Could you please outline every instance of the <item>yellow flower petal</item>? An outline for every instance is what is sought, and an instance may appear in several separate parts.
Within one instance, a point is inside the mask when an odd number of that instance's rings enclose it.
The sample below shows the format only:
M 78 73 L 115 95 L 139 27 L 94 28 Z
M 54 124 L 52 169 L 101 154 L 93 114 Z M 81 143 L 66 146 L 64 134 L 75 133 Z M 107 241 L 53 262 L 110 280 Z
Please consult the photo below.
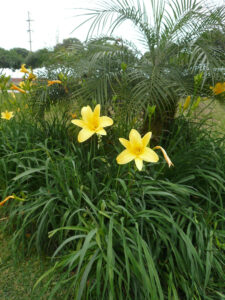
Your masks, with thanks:
M 143 147 L 146 147 L 148 144 L 151 138 L 152 134 L 152 132 L 147 132 L 149 133 L 146 133 L 142 139 L 142 143 Z
M 129 148 L 130 146 L 130 142 L 127 140 L 123 138 L 119 138 L 120 143 L 126 148 Z
M 141 171 L 143 166 L 143 160 L 139 158 L 135 158 L 135 162 L 136 166 L 137 167 L 139 171 Z
M 89 123 L 90 121 L 90 124 L 93 120 L 93 114 L 92 110 L 90 106 L 85 106 L 87 107 L 83 107 L 81 110 L 82 119 L 83 119 L 85 123 Z
M 90 138 L 95 132 L 93 131 L 88 130 L 90 129 L 83 129 L 79 132 L 78 137 L 78 142 L 82 143 L 83 142 Z
M 95 131 L 97 134 L 103 135 L 107 135 L 106 131 L 102 128 L 100 128 Z
M 151 149 L 148 147 L 147 146 L 144 150 L 144 152 L 138 157 L 141 159 L 148 162 L 158 162 L 159 158 L 156 152 Z
M 123 151 L 118 155 L 116 159 L 118 164 L 124 164 L 128 163 L 134 159 L 135 159 L 135 155 L 128 151 L 129 150 L 125 150 Z
M 101 108 L 100 104 L 96 105 L 96 106 L 93 113 L 94 113 L 94 117 L 97 118 L 101 117 L 100 116 L 100 112 Z
M 152 149 L 160 149 L 162 151 L 164 158 L 166 161 L 169 167 L 174 166 L 174 165 L 167 154 L 165 150 L 165 149 L 160 146 L 157 146 Z
M 72 122 L 72 123 L 82 128 L 86 125 L 85 124 L 83 120 L 76 119 L 74 119 L 70 121 Z
M 100 117 L 99 124 L 100 127 L 104 127 L 111 126 L 113 124 L 113 120 L 109 117 L 105 116 L 101 116 L 103 117 Z
M 139 146 L 142 145 L 142 140 L 140 135 L 137 130 L 133 129 L 130 132 L 129 137 L 130 143 L 135 146 Z

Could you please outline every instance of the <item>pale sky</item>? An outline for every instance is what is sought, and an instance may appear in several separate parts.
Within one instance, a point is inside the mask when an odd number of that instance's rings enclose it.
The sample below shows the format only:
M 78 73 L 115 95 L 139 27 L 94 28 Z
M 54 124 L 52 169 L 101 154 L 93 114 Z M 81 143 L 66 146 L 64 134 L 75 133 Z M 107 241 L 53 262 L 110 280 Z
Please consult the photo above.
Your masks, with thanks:
M 86 7 L 94 6 L 97 0 L 0 0 L 0 47 L 2 48 L 9 49 L 17 47 L 29 49 L 29 39 L 27 29 L 28 29 L 27 14 L 29 10 L 32 21 L 31 23 L 32 35 L 32 51 L 46 47 L 51 48 L 58 42 L 62 42 L 63 39 L 71 37 L 75 37 L 83 41 L 86 39 L 88 29 L 87 25 L 82 27 L 73 33 L 71 35 L 72 30 L 79 24 L 80 19 L 74 16 L 79 12 L 73 8 Z M 116 32 L 116 35 L 132 40 L 132 30 L 125 27 Z M 216 4 L 221 4 L 225 3 L 225 0 L 210 0 Z

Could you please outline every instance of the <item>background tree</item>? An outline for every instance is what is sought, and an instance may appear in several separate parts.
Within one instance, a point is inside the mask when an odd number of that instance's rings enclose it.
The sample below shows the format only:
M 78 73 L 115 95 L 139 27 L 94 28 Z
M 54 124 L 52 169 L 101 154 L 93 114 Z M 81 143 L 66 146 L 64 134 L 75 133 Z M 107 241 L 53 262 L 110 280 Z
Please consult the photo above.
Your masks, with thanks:
M 109 3 L 102 0 L 97 8 L 88 10 L 87 23 L 91 18 L 92 22 L 89 33 L 91 35 L 98 30 L 104 31 L 108 25 L 110 35 L 123 23 L 129 21 L 137 31 L 145 53 L 143 55 L 131 42 L 129 46 L 136 61 L 135 63 L 127 64 L 126 71 L 127 82 L 131 88 L 130 92 L 131 102 L 136 104 L 133 111 L 138 116 L 137 106 L 146 115 L 148 105 L 156 105 L 157 117 L 152 125 L 157 136 L 162 127 L 166 127 L 169 120 L 173 119 L 178 101 L 180 97 L 193 93 L 193 76 L 199 72 L 204 71 L 203 88 L 207 78 L 215 79 L 222 78 L 223 74 L 220 69 L 224 55 L 223 51 L 215 44 L 212 48 L 208 43 L 208 37 L 205 32 L 217 30 L 223 31 L 224 25 L 224 7 L 213 8 L 207 8 L 204 1 L 187 0 L 160 1 L 150 0 L 151 9 L 147 9 L 143 1 L 135 0 L 114 0 Z M 89 92 L 98 102 L 106 102 L 113 99 L 107 98 L 105 93 L 115 80 L 119 80 L 118 84 L 121 84 L 122 69 L 114 70 L 110 64 L 119 50 L 111 47 L 111 51 L 102 45 L 91 54 L 88 60 L 88 73 L 95 68 L 98 75 L 94 83 L 89 85 L 86 79 L 86 87 L 80 88 L 80 94 Z M 109 78 L 100 82 L 100 77 Z M 126 43 L 121 41 L 121 46 Z M 150 123 L 147 119 L 146 126 Z M 121 47 L 120 51 L 126 48 Z M 109 68 L 102 67 L 107 65 Z

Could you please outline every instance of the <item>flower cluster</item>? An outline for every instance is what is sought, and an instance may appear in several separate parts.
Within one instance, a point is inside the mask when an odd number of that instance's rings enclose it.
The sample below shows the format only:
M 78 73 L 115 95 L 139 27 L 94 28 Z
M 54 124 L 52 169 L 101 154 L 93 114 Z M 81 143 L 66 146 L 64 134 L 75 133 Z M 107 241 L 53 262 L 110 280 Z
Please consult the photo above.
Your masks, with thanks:
M 155 151 L 147 146 L 150 140 L 152 133 L 150 132 L 146 133 L 142 139 L 140 135 L 136 129 L 131 129 L 129 136 L 129 140 L 122 138 L 119 139 L 120 143 L 126 148 L 123 152 L 118 155 L 116 159 L 118 164 L 125 164 L 130 162 L 134 159 L 137 169 L 142 171 L 143 165 L 143 161 L 155 163 L 158 162 L 159 158 Z M 91 106 L 86 106 L 82 108 L 81 113 L 82 119 L 74 119 L 70 122 L 82 128 L 78 135 L 78 142 L 82 143 L 88 139 L 95 134 L 101 135 L 105 135 L 107 134 L 104 128 L 113 125 L 113 121 L 110 117 L 104 116 L 100 116 L 101 107 L 99 103 L 92 112 Z M 161 146 L 157 146 L 153 149 L 160 149 L 162 152 L 167 163 L 168 163 L 169 167 L 173 165 L 166 152 Z

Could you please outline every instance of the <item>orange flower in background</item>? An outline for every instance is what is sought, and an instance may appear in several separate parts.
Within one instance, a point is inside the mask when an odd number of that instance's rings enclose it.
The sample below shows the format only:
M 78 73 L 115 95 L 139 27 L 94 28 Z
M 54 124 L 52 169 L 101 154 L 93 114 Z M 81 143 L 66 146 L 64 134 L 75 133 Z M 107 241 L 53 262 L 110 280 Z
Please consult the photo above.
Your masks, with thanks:
M 8 112 L 6 109 L 6 111 L 1 113 L 1 118 L 4 119 L 9 120 L 14 117 L 14 113 L 12 112 Z
M 210 86 L 210 88 L 216 96 L 217 95 L 218 95 L 224 92 L 225 92 L 225 82 L 222 83 L 218 82 L 214 87 Z
M 13 84 L 12 84 L 10 88 L 12 90 L 16 90 L 22 93 L 26 94 L 26 91 Z
M 51 80 L 53 81 L 49 80 L 48 81 L 48 85 L 46 86 L 50 86 L 56 84 L 60 84 L 63 83 L 59 80 Z
M 93 112 L 90 106 L 83 107 L 81 111 L 82 119 L 75 119 L 71 121 L 74 124 L 82 128 L 78 135 L 78 142 L 82 143 L 83 142 L 90 138 L 93 134 L 105 135 L 107 134 L 103 127 L 107 127 L 113 125 L 113 120 L 110 118 L 106 116 L 101 116 L 100 118 L 100 111 L 101 107 L 100 104 L 97 104 Z
M 7 197 L 2 201 L 0 202 L 0 206 L 3 206 L 5 202 L 6 203 L 9 199 L 13 199 L 16 198 L 12 195 Z
M 75 113 L 71 113 L 71 116 L 74 120 L 77 116 L 77 114 Z
M 29 74 L 29 71 L 25 68 L 25 64 L 22 64 L 21 67 L 20 72 Z

